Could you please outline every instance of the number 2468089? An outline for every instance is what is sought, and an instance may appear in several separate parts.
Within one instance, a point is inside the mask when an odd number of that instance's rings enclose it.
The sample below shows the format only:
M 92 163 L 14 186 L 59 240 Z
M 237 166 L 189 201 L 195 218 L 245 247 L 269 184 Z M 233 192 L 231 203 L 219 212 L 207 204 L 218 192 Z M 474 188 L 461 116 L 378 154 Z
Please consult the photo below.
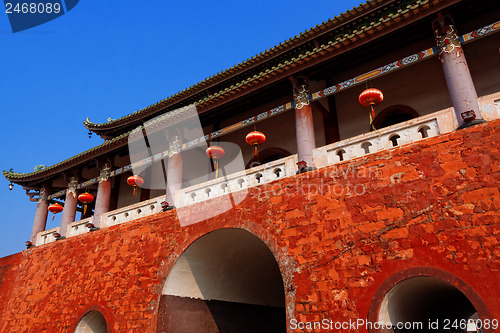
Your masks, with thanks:
M 6 11 L 7 14 L 17 13 L 20 14 L 43 14 L 41 13 L 49 14 L 54 13 L 56 14 L 61 12 L 61 7 L 60 3 L 51 3 L 49 2 L 45 3 L 41 3 L 32 2 L 30 3 L 17 3 L 14 5 L 11 3 L 5 3 Z

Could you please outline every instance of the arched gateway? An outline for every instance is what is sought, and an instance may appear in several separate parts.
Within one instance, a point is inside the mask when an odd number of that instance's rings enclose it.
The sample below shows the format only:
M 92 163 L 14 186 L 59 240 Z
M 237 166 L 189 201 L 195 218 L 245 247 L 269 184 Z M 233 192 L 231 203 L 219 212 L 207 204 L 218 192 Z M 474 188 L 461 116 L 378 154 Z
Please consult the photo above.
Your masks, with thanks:
M 96 310 L 94 310 L 87 313 L 80 321 L 77 325 L 75 329 L 75 333 L 104 333 L 108 332 L 106 320 L 102 313 Z
M 277 262 L 268 247 L 257 237 L 248 231 L 240 229 L 220 229 L 200 237 L 189 246 L 177 260 L 170 272 L 163 289 L 159 307 L 157 332 L 274 332 L 286 332 L 285 299 L 283 281 Z
M 448 272 L 434 268 L 422 267 L 416 267 L 399 272 L 384 282 L 378 290 L 370 307 L 369 321 L 385 325 L 368 331 L 381 333 L 444 332 L 453 333 L 476 332 L 491 332 L 491 315 L 483 301 L 471 287 L 459 278 Z

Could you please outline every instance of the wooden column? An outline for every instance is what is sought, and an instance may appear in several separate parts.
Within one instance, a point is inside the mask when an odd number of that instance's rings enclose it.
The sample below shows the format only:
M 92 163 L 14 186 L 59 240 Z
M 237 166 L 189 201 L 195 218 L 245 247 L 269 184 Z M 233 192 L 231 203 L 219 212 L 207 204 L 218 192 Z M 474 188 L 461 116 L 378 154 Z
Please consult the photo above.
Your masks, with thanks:
M 292 78 L 291 79 L 293 87 L 294 105 L 295 111 L 296 133 L 298 160 L 306 162 L 308 167 L 314 167 L 313 154 L 313 150 L 316 148 L 314 128 L 312 112 L 309 100 L 309 82 L 307 78 L 303 77 Z
M 458 124 L 458 128 L 461 128 L 484 122 L 482 118 L 477 100 L 477 95 L 464 53 L 460 43 L 456 29 L 450 16 L 444 16 L 439 13 L 437 18 L 433 23 L 433 27 L 439 51 L 439 55 L 447 84 L 449 93 L 451 98 Z
M 170 207 L 175 205 L 175 192 L 182 188 L 182 181 L 183 163 L 180 150 L 181 150 L 182 140 L 179 135 L 174 135 L 169 138 L 169 155 L 167 165 L 167 179 L 166 200 Z
M 61 220 L 60 233 L 62 237 L 66 237 L 67 232 L 67 228 L 69 224 L 75 221 L 76 214 L 78 201 L 78 195 L 76 190 L 78 183 L 78 177 L 72 177 L 69 182 L 68 187 L 66 191 L 66 197 L 62 216 Z
M 38 233 L 45 230 L 47 220 L 49 203 L 48 202 L 48 196 L 50 193 L 50 187 L 48 184 L 44 184 L 41 188 L 39 193 L 39 197 L 35 214 L 30 241 L 35 244 L 37 232 Z
M 111 192 L 111 183 L 109 177 L 110 167 L 110 163 L 105 163 L 101 169 L 100 172 L 98 188 L 96 198 L 94 214 L 93 222 L 94 226 L 98 228 L 100 225 L 101 215 L 109 211 L 109 207 Z

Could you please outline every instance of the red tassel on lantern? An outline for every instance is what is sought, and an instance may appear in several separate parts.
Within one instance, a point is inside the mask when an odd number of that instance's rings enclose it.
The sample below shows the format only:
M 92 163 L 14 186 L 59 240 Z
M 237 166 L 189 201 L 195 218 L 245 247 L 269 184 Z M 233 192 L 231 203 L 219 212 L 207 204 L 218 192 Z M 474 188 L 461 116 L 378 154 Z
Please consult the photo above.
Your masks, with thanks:
M 87 204 L 92 202 L 94 199 L 94 198 L 90 193 L 86 192 L 84 193 L 83 193 L 78 196 L 78 200 L 84 204 L 84 208 L 83 215 L 85 215 L 87 210 Z
M 374 106 L 379 104 L 383 99 L 383 93 L 378 89 L 374 88 L 370 88 L 365 90 L 359 95 L 359 101 L 362 106 L 368 107 L 371 109 L 370 116 L 370 124 L 372 127 L 374 131 L 375 129 L 373 124 L 373 120 L 375 116 L 374 111 Z
M 55 204 L 51 204 L 48 208 L 49 211 L 54 214 L 52 220 L 54 220 L 55 216 L 55 214 L 59 213 L 63 210 L 63 206 L 58 203 L 53 203 Z
M 133 186 L 133 196 L 137 195 L 136 194 L 136 188 L 137 186 L 141 187 L 144 183 L 144 182 L 143 178 L 137 175 L 133 175 L 127 178 L 127 184 L 131 186 Z

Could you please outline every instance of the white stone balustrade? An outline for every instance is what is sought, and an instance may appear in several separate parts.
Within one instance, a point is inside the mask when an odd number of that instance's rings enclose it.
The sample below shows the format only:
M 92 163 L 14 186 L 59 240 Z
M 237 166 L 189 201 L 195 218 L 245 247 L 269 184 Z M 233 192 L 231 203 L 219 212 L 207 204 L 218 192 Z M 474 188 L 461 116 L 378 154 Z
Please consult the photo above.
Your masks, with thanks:
M 451 108 L 440 111 L 375 131 L 367 133 L 322 147 L 314 150 L 315 167 L 319 168 L 384 150 L 407 144 L 423 139 L 452 131 L 456 126 Z M 260 166 L 227 175 L 177 191 L 175 195 L 175 207 L 182 207 L 253 187 L 295 175 L 297 170 L 297 156 L 293 155 L 282 159 L 270 162 Z M 163 195 L 158 197 L 105 213 L 101 217 L 100 227 L 104 228 L 162 212 L 161 203 L 166 197 Z M 93 218 L 92 217 L 69 224 L 66 237 L 72 237 L 88 232 L 87 224 L 92 222 Z M 43 245 L 56 240 L 54 234 L 59 232 L 59 227 L 38 233 L 35 245 Z
M 40 232 L 37 235 L 35 243 L 36 246 L 43 245 L 52 242 L 56 241 L 55 234 L 60 232 L 60 227 L 56 227 L 51 229 Z
M 297 159 L 296 154 L 288 157 L 270 162 L 263 165 L 234 173 L 180 190 L 176 192 L 175 199 L 175 203 L 176 207 L 181 207 L 234 192 L 271 182 L 275 180 L 285 178 L 296 174 L 297 166 L 296 167 Z
M 478 99 L 478 102 L 480 106 L 483 119 L 487 120 L 491 120 L 500 118 L 500 92 L 499 92 L 483 96 Z
M 66 236 L 67 237 L 77 236 L 78 235 L 89 232 L 89 228 L 87 226 L 88 223 L 92 223 L 94 217 L 90 217 L 85 219 L 77 221 L 76 221 L 68 225 Z
M 154 214 L 162 211 L 161 202 L 165 200 L 165 195 L 144 201 L 125 207 L 109 212 L 105 214 L 101 215 L 101 221 L 100 226 L 101 228 L 115 225 L 133 220 Z
M 418 118 L 375 131 L 367 133 L 345 140 L 344 140 L 316 149 L 314 155 L 316 166 L 321 167 L 338 163 L 355 158 L 414 142 L 426 138 L 436 136 L 440 134 L 437 118 L 425 119 Z

